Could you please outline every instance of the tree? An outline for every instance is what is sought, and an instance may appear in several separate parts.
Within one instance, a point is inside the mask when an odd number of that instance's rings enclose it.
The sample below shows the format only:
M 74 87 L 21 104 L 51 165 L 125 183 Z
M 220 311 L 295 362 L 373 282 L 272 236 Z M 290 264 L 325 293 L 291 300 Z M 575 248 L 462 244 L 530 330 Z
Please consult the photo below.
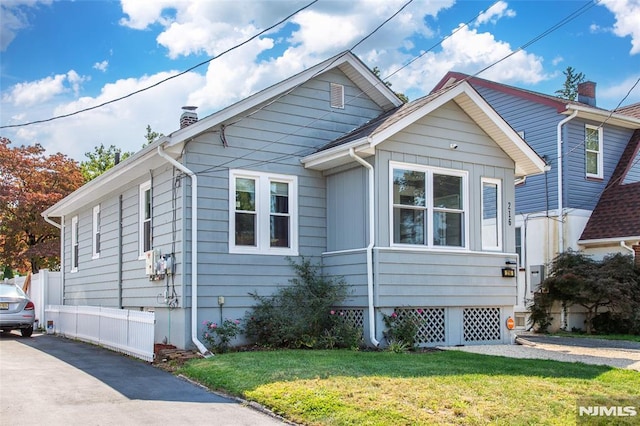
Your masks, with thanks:
M 88 160 L 80 163 L 81 170 L 85 183 L 91 181 L 111 168 L 115 166 L 115 161 L 116 153 L 120 153 L 121 150 L 112 145 L 106 149 L 102 143 L 100 146 L 94 148 L 94 151 L 85 153 Z M 124 160 L 134 153 L 129 152 L 121 153 L 120 160 Z
M 636 270 L 632 257 L 619 254 L 608 255 L 601 262 L 597 262 L 582 253 L 570 250 L 556 256 L 551 265 L 549 277 L 542 282 L 541 293 L 536 295 L 532 309 L 532 321 L 544 329 L 550 322 L 548 311 L 554 302 L 558 302 L 567 307 L 578 304 L 586 309 L 585 329 L 589 335 L 593 332 L 593 320 L 598 314 L 599 309 L 603 308 L 631 321 L 640 307 L 640 273 Z
M 578 84 L 579 84 L 585 81 L 585 75 L 581 72 L 576 74 L 575 69 L 569 66 L 563 73 L 566 77 L 564 84 L 562 89 L 554 91 L 558 97 L 568 100 L 573 101 L 577 98 L 578 92 Z
M 394 92 L 397 97 L 404 103 L 410 102 L 407 96 L 402 93 L 396 92 Z M 378 67 L 374 67 L 372 71 L 378 78 L 382 78 L 380 76 L 381 72 L 379 68 Z M 389 88 L 392 86 L 392 82 L 387 81 L 383 83 Z
M 28 270 L 35 274 L 43 267 L 56 268 L 59 264 L 59 230 L 44 220 L 40 213 L 82 185 L 83 181 L 81 172 L 77 162 L 60 153 L 46 156 L 44 148 L 40 145 L 12 147 L 9 139 L 0 137 L 0 263 L 6 269 L 13 269 L 25 274 Z
M 162 133 L 160 133 L 153 131 L 150 125 L 147 125 L 146 129 L 146 133 L 145 137 L 147 141 L 142 147 L 144 148 L 148 145 L 152 144 L 154 142 L 158 139 L 164 136 Z

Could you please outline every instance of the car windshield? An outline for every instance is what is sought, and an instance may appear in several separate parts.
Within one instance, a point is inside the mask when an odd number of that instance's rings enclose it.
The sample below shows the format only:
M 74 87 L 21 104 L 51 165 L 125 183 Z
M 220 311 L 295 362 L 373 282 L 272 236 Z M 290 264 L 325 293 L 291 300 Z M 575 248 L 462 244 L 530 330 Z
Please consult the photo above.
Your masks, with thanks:
M 2 284 L 0 284 L 0 297 L 26 297 L 26 296 L 22 289 L 14 285 Z

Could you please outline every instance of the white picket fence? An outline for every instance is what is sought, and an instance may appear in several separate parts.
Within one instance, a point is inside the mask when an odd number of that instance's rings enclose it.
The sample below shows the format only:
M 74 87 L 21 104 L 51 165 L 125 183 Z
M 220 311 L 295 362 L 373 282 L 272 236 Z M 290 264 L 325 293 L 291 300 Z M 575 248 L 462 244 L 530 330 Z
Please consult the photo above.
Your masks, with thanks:
M 35 305 L 35 311 L 37 323 L 34 328 L 45 327 L 47 319 L 45 309 L 46 305 L 55 305 L 63 303 L 61 273 L 42 269 L 36 274 L 32 275 L 27 292 L 31 299 Z M 26 276 L 20 276 L 7 280 L 23 288 L 26 280 Z
M 64 336 L 89 342 L 148 361 L 153 361 L 154 353 L 154 334 L 155 314 L 152 312 L 134 311 L 122 309 L 90 306 L 47 305 L 46 310 L 47 324 L 43 324 L 47 329 L 48 333 L 53 332 Z

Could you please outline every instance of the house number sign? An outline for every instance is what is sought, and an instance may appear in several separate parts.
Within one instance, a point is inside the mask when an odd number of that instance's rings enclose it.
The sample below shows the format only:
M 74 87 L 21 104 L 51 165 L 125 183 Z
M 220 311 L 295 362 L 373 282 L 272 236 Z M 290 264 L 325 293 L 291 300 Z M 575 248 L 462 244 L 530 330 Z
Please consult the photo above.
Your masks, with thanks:
M 507 205 L 508 217 L 508 225 L 511 226 L 512 224 L 512 212 L 511 207 L 512 203 L 510 202 L 509 201 Z

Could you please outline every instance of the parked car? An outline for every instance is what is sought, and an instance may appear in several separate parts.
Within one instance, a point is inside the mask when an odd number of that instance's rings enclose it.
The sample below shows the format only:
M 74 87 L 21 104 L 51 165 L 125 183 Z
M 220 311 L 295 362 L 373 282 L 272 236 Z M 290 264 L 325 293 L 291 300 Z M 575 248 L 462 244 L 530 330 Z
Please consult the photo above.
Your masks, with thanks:
M 35 318 L 35 305 L 21 288 L 13 284 L 5 283 L 0 283 L 0 330 L 4 333 L 19 329 L 23 337 L 29 337 L 32 335 Z

